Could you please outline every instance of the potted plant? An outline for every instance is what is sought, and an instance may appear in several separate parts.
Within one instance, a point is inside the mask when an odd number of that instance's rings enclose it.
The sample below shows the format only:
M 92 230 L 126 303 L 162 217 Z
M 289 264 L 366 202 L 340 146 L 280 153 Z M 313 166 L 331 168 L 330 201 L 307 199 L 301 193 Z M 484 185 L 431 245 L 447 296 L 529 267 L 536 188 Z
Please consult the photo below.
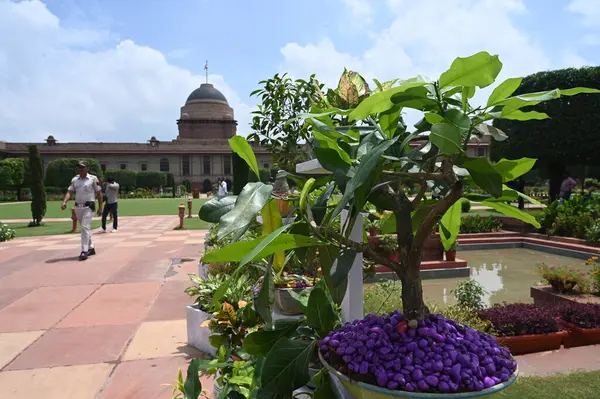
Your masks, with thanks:
M 466 183 L 485 192 L 476 196 L 481 203 L 508 215 L 539 226 L 531 216 L 505 203 L 522 195 L 502 184 L 528 172 L 534 164 L 531 159 L 501 160 L 495 165 L 485 158 L 469 158 L 464 151 L 472 137 L 488 136 L 500 140 L 507 138 L 504 133 L 483 122 L 511 116 L 518 111 L 519 119 L 537 119 L 546 115 L 536 112 L 521 112 L 521 108 L 564 95 L 600 92 L 595 89 L 573 89 L 539 94 L 511 96 L 520 85 L 521 79 L 508 79 L 492 93 L 485 107 L 471 107 L 469 100 L 477 89 L 491 85 L 502 68 L 498 58 L 482 51 L 470 57 L 457 59 L 435 82 L 420 77 L 406 81 L 376 82 L 378 88 L 372 91 L 360 74 L 345 70 L 336 89 L 326 95 L 319 90 L 311 99 L 314 104 L 311 114 L 301 116 L 312 126 L 313 152 L 321 166 L 332 174 L 324 178 L 310 178 L 301 182 L 296 221 L 287 225 L 269 223 L 262 236 L 249 243 L 235 242 L 219 250 L 212 258 L 240 262 L 240 267 L 229 279 L 242 275 L 244 264 L 260 258 L 268 259 L 261 289 L 255 302 L 257 311 L 265 321 L 265 328 L 250 334 L 243 340 L 246 353 L 260 358 L 262 368 L 254 377 L 258 396 L 289 397 L 309 380 L 308 359 L 317 347 L 325 368 L 315 378 L 319 392 L 333 398 L 332 376 L 357 396 L 410 397 L 414 391 L 432 398 L 460 392 L 462 397 L 482 396 L 502 389 L 516 379 L 516 364 L 509 350 L 498 346 L 496 338 L 430 312 L 424 301 L 420 273 L 424 244 L 437 224 L 442 243 L 453 243 L 460 229 L 461 197 L 474 197 L 462 191 Z M 344 299 L 348 274 L 358 252 L 395 271 L 402 284 L 402 310 L 381 317 L 373 315 L 341 325 L 337 309 Z M 294 251 L 311 266 L 316 258 L 323 271 L 323 279 L 310 290 L 304 318 L 284 323 L 273 322 L 271 312 L 274 300 L 273 276 L 282 266 L 276 255 L 282 251 Z M 398 245 L 399 261 L 389 260 L 365 243 L 351 240 L 350 235 L 356 221 L 368 203 L 393 214 L 390 218 Z M 248 183 L 239 197 L 235 207 L 220 218 L 224 231 L 239 234 L 256 214 L 270 205 L 271 189 L 259 183 Z M 424 112 L 424 117 L 412 130 L 401 119 L 402 108 L 415 108 Z M 230 139 L 233 151 L 243 155 L 252 169 L 257 165 L 249 144 Z M 421 184 L 421 190 L 410 200 L 401 188 L 408 181 Z M 440 196 L 435 201 L 424 198 L 429 186 Z M 461 368 L 471 367 L 476 357 L 481 366 L 469 374 Z M 333 228 L 335 219 L 345 214 L 341 229 Z M 308 195 L 316 189 L 324 189 L 315 201 Z M 355 125 L 371 129 L 371 133 L 352 131 Z M 337 188 L 342 192 L 341 197 L 331 198 Z M 215 296 L 214 301 L 227 287 L 227 281 Z M 338 126 L 351 127 L 341 133 Z
M 445 255 L 446 261 L 454 262 L 456 259 L 456 249 L 458 245 L 458 240 L 455 240 L 450 246 L 448 250 L 445 251 Z
M 380 232 L 380 228 L 381 222 L 379 218 L 375 219 L 367 218 L 365 222 L 365 228 L 368 233 L 371 237 L 377 236 Z
M 600 305 L 596 304 L 592 304 L 571 302 L 559 305 L 559 314 L 560 320 L 569 333 L 564 342 L 566 348 L 581 346 L 600 344 Z
M 277 276 L 274 281 L 275 285 L 275 304 L 283 315 L 293 315 L 302 314 L 303 310 L 296 299 L 294 293 L 298 294 L 302 291 L 314 285 L 318 281 L 318 277 L 306 274 L 299 274 L 283 272 L 281 276 Z
M 386 255 L 387 259 L 397 262 L 399 260 L 398 249 L 398 244 L 397 239 L 395 235 L 385 235 L 380 238 L 379 249 Z
M 518 355 L 559 349 L 567 335 L 558 322 L 555 315 L 555 309 L 551 306 L 529 304 L 516 303 L 512 304 L 496 305 L 490 308 L 479 311 L 479 317 L 490 322 L 497 334 L 497 341 L 508 348 L 513 355 Z
M 569 268 L 565 266 L 550 266 L 542 262 L 538 267 L 538 272 L 543 279 L 558 293 L 563 294 L 573 293 L 575 288 L 577 287 L 579 292 L 584 293 L 590 293 L 591 280 L 582 272 L 573 268 Z

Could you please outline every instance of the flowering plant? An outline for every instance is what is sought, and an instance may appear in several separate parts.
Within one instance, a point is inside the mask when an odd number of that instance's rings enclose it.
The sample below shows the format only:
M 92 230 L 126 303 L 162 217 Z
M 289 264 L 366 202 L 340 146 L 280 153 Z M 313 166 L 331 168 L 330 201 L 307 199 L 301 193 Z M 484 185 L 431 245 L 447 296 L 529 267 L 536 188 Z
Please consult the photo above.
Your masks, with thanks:
M 283 272 L 280 276 L 276 277 L 274 281 L 276 288 L 305 288 L 314 286 L 321 278 L 312 275 L 307 272 L 301 274 L 295 273 L 291 273 Z
M 590 280 L 584 273 L 573 268 L 568 268 L 565 266 L 550 266 L 542 262 L 538 267 L 538 271 L 542 278 L 555 289 L 558 293 L 567 293 L 572 292 L 577 285 L 579 290 L 582 293 L 590 293 Z
M 586 265 L 594 265 L 591 272 L 592 282 L 592 291 L 593 291 L 598 295 L 600 295 L 600 265 L 598 262 L 598 258 L 597 256 L 593 256 L 586 261 Z

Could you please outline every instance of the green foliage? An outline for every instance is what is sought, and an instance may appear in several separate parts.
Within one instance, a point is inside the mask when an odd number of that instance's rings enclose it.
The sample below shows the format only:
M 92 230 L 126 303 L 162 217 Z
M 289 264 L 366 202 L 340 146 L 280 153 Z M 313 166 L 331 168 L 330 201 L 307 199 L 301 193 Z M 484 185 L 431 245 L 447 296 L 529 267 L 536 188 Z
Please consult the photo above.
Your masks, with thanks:
M 249 144 L 247 140 L 240 136 L 236 136 L 228 140 L 230 145 L 230 146 L 234 153 L 241 157 L 244 160 L 256 177 L 259 177 L 259 170 L 256 158 L 250 144 Z
M 137 175 L 136 171 L 124 169 L 125 170 L 117 169 L 110 169 L 106 171 L 106 177 L 110 177 L 114 178 L 116 182 L 120 184 L 120 190 L 126 192 L 135 190 L 137 186 Z
M 239 195 L 243 189 L 249 181 L 249 177 L 250 169 L 247 163 L 237 154 L 233 152 L 232 157 L 233 185 L 233 195 Z
M 482 217 L 477 214 L 474 215 L 469 215 L 462 218 L 462 222 L 460 226 L 460 234 L 481 233 L 494 232 L 500 230 L 502 226 L 500 221 L 497 217 L 493 216 Z
M 566 201 L 561 205 L 558 201 L 551 203 L 538 218 L 540 222 L 542 232 L 552 235 L 585 239 L 589 229 L 593 227 L 594 222 L 600 214 L 600 200 L 593 197 L 589 197 L 573 196 L 570 200 Z
M 25 158 L 8 158 L 0 161 L 0 189 L 3 190 L 14 188 L 22 186 L 24 182 L 25 170 Z
M 552 286 L 559 293 L 571 293 L 576 287 L 580 293 L 589 294 L 591 290 L 591 278 L 585 273 L 572 267 L 562 266 L 551 266 L 542 262 L 538 267 L 538 273 L 546 283 Z
M 595 220 L 587 229 L 586 231 L 585 238 L 587 241 L 594 242 L 600 242 L 600 220 Z
M 471 207 L 471 203 L 469 199 L 465 198 L 461 199 L 461 212 L 463 213 L 467 213 L 470 211 Z
M 311 99 L 315 96 L 316 90 L 322 86 L 314 79 L 314 75 L 307 80 L 293 80 L 285 74 L 281 75 L 275 74 L 272 78 L 260 81 L 261 88 L 254 91 L 250 94 L 259 98 L 260 102 L 258 110 L 254 111 L 251 125 L 252 133 L 248 138 L 258 142 L 272 154 L 276 163 L 281 169 L 294 173 L 296 163 L 308 160 L 307 153 L 298 142 L 310 142 L 311 136 L 311 127 L 305 124 L 301 118 L 303 113 L 308 113 L 311 108 Z
M 140 172 L 136 172 L 136 181 L 135 185 L 137 188 L 154 189 L 158 189 L 167 186 L 167 175 L 165 172 L 147 171 L 142 171 Z M 117 179 L 117 182 L 121 183 Z
M 36 145 L 28 145 L 29 157 L 29 163 L 31 174 L 31 179 L 32 187 L 31 185 L 32 200 L 31 204 L 32 220 L 31 226 L 39 226 L 46 212 L 46 194 L 44 185 L 43 166 L 40 154 Z
M 46 186 L 64 187 L 65 190 L 69 186 L 72 179 L 77 173 L 76 167 L 81 158 L 60 158 L 49 162 L 46 169 L 45 182 Z M 93 158 L 87 158 L 83 161 L 87 162 L 89 173 L 98 177 L 99 181 L 103 179 L 103 173 L 99 162 Z M 35 181 L 32 176 L 32 182 Z
M 270 170 L 265 168 L 261 168 L 260 170 L 259 168 L 259 179 L 262 183 L 269 184 L 269 183 L 271 179 L 271 172 Z
M 466 280 L 459 283 L 453 291 L 455 297 L 459 306 L 465 308 L 473 310 L 479 310 L 484 308 L 483 298 L 486 292 L 479 282 L 475 280 Z
M 3 242 L 8 241 L 16 237 L 16 230 L 9 228 L 8 224 L 0 223 L 0 242 Z

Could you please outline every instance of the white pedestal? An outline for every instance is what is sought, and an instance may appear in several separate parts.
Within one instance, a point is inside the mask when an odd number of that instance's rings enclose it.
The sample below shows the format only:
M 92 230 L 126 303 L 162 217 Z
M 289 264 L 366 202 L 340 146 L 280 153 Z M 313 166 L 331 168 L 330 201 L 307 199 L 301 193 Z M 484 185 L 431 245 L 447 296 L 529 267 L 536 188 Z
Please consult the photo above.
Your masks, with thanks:
M 188 305 L 186 308 L 187 336 L 189 345 L 203 352 L 212 356 L 216 356 L 216 349 L 210 344 L 208 339 L 211 334 L 209 327 L 201 327 L 201 325 L 204 321 L 212 319 L 212 315 L 201 310 L 195 305 Z
M 342 322 L 351 322 L 357 319 L 362 319 L 364 315 L 363 275 L 363 253 L 358 253 L 355 258 L 354 262 L 348 276 L 348 284 L 346 292 L 341 305 L 342 311 Z M 359 243 L 363 243 L 363 221 L 364 217 L 362 215 L 357 218 L 350 235 L 350 239 L 355 242 Z M 341 214 L 342 229 L 349 214 L 347 210 L 343 210 Z

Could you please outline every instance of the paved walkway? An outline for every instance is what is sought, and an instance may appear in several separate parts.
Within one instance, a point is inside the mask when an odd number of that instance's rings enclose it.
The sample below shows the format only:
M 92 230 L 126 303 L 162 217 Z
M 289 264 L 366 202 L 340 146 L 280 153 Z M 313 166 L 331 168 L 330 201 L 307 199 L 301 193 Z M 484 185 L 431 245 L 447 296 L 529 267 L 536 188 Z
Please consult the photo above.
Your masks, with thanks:
M 47 399 L 166 399 L 171 398 L 171 387 L 160 385 L 172 383 L 176 379 L 178 368 L 185 368 L 190 355 L 199 355 L 186 342 L 185 306 L 190 301 L 183 291 L 188 284 L 187 274 L 197 272 L 197 264 L 203 245 L 204 231 L 173 231 L 178 219 L 172 216 L 152 216 L 123 221 L 117 234 L 95 234 L 95 243 L 98 254 L 83 262 L 77 260 L 79 235 L 36 237 L 17 239 L 0 245 L 0 398 Z M 212 392 L 212 383 L 207 381 L 203 387 Z

